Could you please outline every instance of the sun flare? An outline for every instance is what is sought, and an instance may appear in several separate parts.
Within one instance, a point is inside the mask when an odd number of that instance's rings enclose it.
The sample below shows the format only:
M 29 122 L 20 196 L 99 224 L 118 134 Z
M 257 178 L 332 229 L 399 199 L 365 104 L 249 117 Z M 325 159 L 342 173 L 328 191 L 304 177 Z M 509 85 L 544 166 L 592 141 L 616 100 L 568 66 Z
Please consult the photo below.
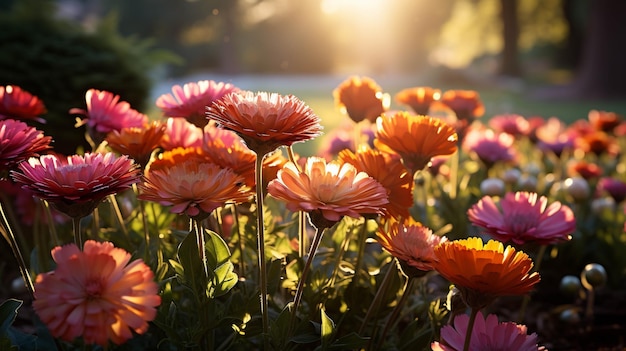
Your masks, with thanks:
M 322 10 L 325 14 L 331 15 L 340 14 L 345 14 L 374 15 L 381 12 L 385 6 L 385 0 L 323 0 L 321 4 Z

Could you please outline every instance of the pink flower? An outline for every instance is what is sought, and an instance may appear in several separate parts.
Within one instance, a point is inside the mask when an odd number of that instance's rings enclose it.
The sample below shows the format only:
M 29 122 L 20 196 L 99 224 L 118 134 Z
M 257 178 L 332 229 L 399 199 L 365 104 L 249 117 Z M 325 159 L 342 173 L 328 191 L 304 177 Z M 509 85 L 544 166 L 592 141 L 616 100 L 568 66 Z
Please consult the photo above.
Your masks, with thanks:
M 139 181 L 139 170 L 136 164 L 126 156 L 116 157 L 114 153 L 98 154 L 92 154 L 88 153 L 83 156 L 77 155 L 69 156 L 65 159 L 52 155 L 44 155 L 37 159 L 32 158 L 18 166 L 18 171 L 10 172 L 13 180 L 32 192 L 38 197 L 47 201 L 58 210 L 73 218 L 80 218 L 86 216 L 92 212 L 106 196 L 120 192 L 129 188 L 133 184 Z
M 47 112 L 43 102 L 37 97 L 17 86 L 8 85 L 6 86 L 0 86 L 0 120 L 8 119 L 34 120 L 45 124 L 45 120 L 39 117 L 41 115 Z
M 156 102 L 156 106 L 163 111 L 164 115 L 170 117 L 181 117 L 201 128 L 208 123 L 205 116 L 207 106 L 211 106 L 213 102 L 221 98 L 228 93 L 240 91 L 233 84 L 221 82 L 216 82 L 212 80 L 203 80 L 196 83 L 192 82 L 184 84 L 184 86 L 176 85 L 172 86 L 172 94 L 164 94 L 159 97 Z
M 476 316 L 475 323 L 472 329 L 469 350 L 492 351 L 508 350 L 525 351 L 536 351 L 545 350 L 543 346 L 538 346 L 537 342 L 538 336 L 534 333 L 528 335 L 526 326 L 510 322 L 499 323 L 496 315 L 490 314 L 486 318 L 479 312 Z M 441 342 L 432 342 L 431 347 L 432 351 L 462 351 L 464 348 L 464 344 L 469 322 L 469 316 L 463 314 L 457 316 L 454 320 L 454 326 L 450 325 L 444 326 L 441 330 Z
M 166 130 L 161 142 L 161 145 L 164 151 L 172 150 L 179 147 L 187 148 L 190 147 L 198 147 L 202 145 L 203 131 L 199 128 L 185 119 L 183 118 L 167 118 Z
M 576 223 L 573 212 L 569 207 L 558 202 L 553 202 L 548 207 L 548 199 L 543 196 L 539 197 L 536 193 L 523 192 L 509 193 L 497 202 L 491 196 L 485 196 L 468 210 L 469 220 L 475 225 L 484 229 L 485 233 L 502 242 L 512 241 L 519 245 L 529 242 L 535 242 L 541 244 L 550 244 L 571 239 L 570 235 L 576 230 Z
M 158 286 L 153 280 L 154 276 L 149 267 L 140 259 L 130 262 L 131 255 L 122 249 L 115 248 L 111 242 L 99 243 L 88 239 L 85 243 L 82 253 L 75 244 L 55 247 L 51 253 L 57 266 L 55 270 L 47 273 L 39 274 L 36 279 L 34 309 L 54 337 L 69 341 L 82 336 L 86 344 L 95 344 L 107 346 L 109 340 L 116 344 L 122 344 L 133 337 L 132 331 L 141 334 L 148 330 L 148 323 L 156 317 L 156 308 L 161 302 L 158 292 Z
M 87 110 L 76 108 L 70 109 L 70 114 L 84 115 L 85 119 L 81 122 L 96 132 L 101 133 L 107 133 L 114 130 L 120 131 L 124 128 L 135 127 L 141 128 L 148 123 L 148 117 L 145 115 L 131 108 L 129 103 L 124 101 L 120 101 L 120 96 L 107 91 L 102 91 L 94 89 L 90 89 L 86 92 L 85 99 L 86 97 Z
M 603 192 L 608 194 L 616 203 L 620 203 L 626 199 L 626 182 L 615 178 L 609 177 L 602 177 L 598 182 L 597 187 L 597 191 L 601 193 Z
M 489 126 L 496 132 L 509 134 L 515 137 L 523 136 L 528 134 L 530 130 L 530 124 L 523 116 L 515 114 L 504 114 L 495 116 L 488 121 Z
M 26 123 L 10 119 L 0 121 L 0 173 L 10 169 L 16 165 L 30 157 L 38 155 L 41 152 L 50 149 L 51 137 L 42 135 L 44 133 L 26 124 Z
M 484 130 L 476 129 L 472 129 L 465 137 L 463 141 L 463 148 L 468 152 L 473 153 L 489 168 L 498 162 L 509 162 L 514 161 L 516 155 L 514 147 L 514 139 L 511 135 L 504 133 L 496 134 L 490 129 Z
M 385 206 L 388 202 L 386 189 L 374 179 L 363 172 L 359 172 L 352 164 L 336 162 L 327 163 L 324 159 L 317 157 L 312 157 L 307 159 L 305 167 L 301 173 L 293 163 L 289 162 L 278 172 L 277 177 L 268 184 L 268 193 L 272 196 L 285 202 L 288 209 L 292 211 L 298 211 L 315 212 L 320 214 L 320 220 L 325 220 L 324 224 L 329 226 L 340 220 L 346 215 L 357 219 L 364 214 L 382 214 Z

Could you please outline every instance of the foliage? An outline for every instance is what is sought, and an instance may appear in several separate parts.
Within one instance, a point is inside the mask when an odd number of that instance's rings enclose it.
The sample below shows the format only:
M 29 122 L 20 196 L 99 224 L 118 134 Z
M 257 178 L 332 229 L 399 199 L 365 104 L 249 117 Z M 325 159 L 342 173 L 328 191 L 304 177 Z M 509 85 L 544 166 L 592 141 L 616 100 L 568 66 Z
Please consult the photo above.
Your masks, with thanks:
M 54 6 L 47 1 L 29 0 L 15 4 L 14 10 L 0 15 L 0 40 L 4 43 L 0 61 L 0 83 L 20 86 L 44 100 L 48 111 L 46 117 L 47 123 L 40 128 L 55 138 L 57 151 L 68 154 L 73 153 L 79 145 L 85 146 L 83 132 L 74 128 L 75 118 L 67 112 L 72 108 L 85 108 L 85 91 L 91 88 L 110 91 L 121 96 L 136 109 L 145 109 L 151 86 L 149 71 L 156 63 L 173 58 L 171 54 L 154 50 L 151 42 L 131 37 L 125 38 L 116 33 L 114 17 L 107 18 L 95 32 L 89 33 L 74 24 L 52 18 Z

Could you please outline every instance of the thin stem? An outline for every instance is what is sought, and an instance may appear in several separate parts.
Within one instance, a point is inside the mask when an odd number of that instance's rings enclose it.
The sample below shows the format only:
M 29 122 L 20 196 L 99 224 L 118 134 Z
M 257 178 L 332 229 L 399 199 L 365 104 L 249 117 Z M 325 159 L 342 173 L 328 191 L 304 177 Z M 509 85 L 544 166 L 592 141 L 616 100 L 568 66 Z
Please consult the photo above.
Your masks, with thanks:
M 43 205 L 44 211 L 45 214 L 49 225 L 48 226 L 51 237 L 54 244 L 54 246 L 59 246 L 60 242 L 58 238 L 57 229 L 56 231 L 55 221 L 51 211 L 49 203 L 45 200 L 42 199 L 41 201 Z
M 475 308 L 472 308 L 469 320 L 465 338 L 463 351 L 469 351 L 470 344 L 473 328 L 475 321 L 477 315 L 480 310 Z
M 111 203 L 115 217 L 118 223 L 119 224 L 123 234 L 128 238 L 128 231 L 125 225 L 123 217 L 118 203 L 114 194 L 110 194 L 112 195 L 109 195 L 109 202 Z
M 72 220 L 73 225 L 74 239 L 75 243 L 79 248 L 82 252 L 83 246 L 83 240 L 81 230 L 81 220 L 82 218 L 77 217 L 73 217 Z
M 523 298 L 518 318 L 518 323 L 523 323 L 528 306 L 530 302 L 531 298 L 530 294 L 526 294 Z M 541 245 L 535 260 L 535 271 L 538 272 L 541 266 L 541 263 L 545 254 L 548 245 Z
M 327 228 L 317 228 L 310 248 L 308 257 L 302 272 L 296 291 L 293 302 L 292 309 L 291 322 L 290 324 L 292 329 L 295 325 L 295 322 L 299 305 L 301 301 L 305 284 L 314 258 L 324 233 Z
M 365 251 L 366 242 L 367 238 L 367 219 L 364 218 L 359 234 L 358 241 L 358 252 L 356 262 L 354 267 L 355 277 L 354 283 L 358 283 L 360 277 L 359 272 L 362 264 L 363 258 Z
M 398 301 L 386 323 L 382 333 L 379 339 L 378 346 L 376 349 L 380 349 L 383 343 L 388 332 L 395 324 L 397 318 L 406 300 L 412 291 L 413 284 L 417 280 L 412 277 L 408 277 L 406 281 L 404 286 L 403 293 L 399 301 Z
M 340 251 L 336 254 L 336 258 L 333 271 L 329 280 L 326 286 L 333 286 L 338 275 L 339 271 L 340 264 L 344 254 L 348 249 L 350 245 L 353 230 L 348 230 L 344 238 L 340 247 Z
M 450 197 L 451 199 L 455 199 L 457 195 L 458 178 L 459 162 L 459 152 L 457 151 L 453 153 L 451 157 L 450 178 L 451 187 L 450 188 Z
M 269 351 L 269 319 L 267 295 L 268 295 L 268 281 L 266 264 L 265 249 L 264 217 L 263 200 L 263 185 L 262 170 L 264 155 L 257 155 L 255 166 L 256 186 L 257 228 L 258 259 L 259 271 L 260 298 L 263 330 L 264 349 Z
M 5 215 L 4 209 L 0 201 L 0 214 L 2 218 L 2 224 L 0 228 L 11 249 L 14 256 L 18 262 L 20 273 L 25 284 L 29 292 L 30 296 L 34 299 L 34 288 L 31 277 L 30 277 L 26 263 L 22 255 L 17 242 Z
M 244 243 L 245 237 L 242 237 L 238 214 L 237 206 L 233 202 L 232 207 L 232 212 L 234 223 L 236 229 L 238 242 L 238 248 L 240 255 L 239 261 L 240 267 L 240 271 L 239 273 L 241 277 L 246 277 L 245 270 L 244 247 L 245 241 Z
M 392 261 L 379 288 L 378 288 L 373 300 L 370 305 L 365 316 L 358 333 L 360 336 L 364 332 L 368 322 L 371 317 L 377 313 L 382 298 L 386 293 L 392 278 L 395 271 L 394 266 L 395 268 L 394 262 Z
M 206 245 L 203 227 L 201 223 L 197 219 L 192 219 L 192 224 L 194 232 L 195 232 L 198 249 L 199 256 L 201 260 L 205 274 L 208 278 L 208 267 L 206 253 L 206 248 L 205 250 Z

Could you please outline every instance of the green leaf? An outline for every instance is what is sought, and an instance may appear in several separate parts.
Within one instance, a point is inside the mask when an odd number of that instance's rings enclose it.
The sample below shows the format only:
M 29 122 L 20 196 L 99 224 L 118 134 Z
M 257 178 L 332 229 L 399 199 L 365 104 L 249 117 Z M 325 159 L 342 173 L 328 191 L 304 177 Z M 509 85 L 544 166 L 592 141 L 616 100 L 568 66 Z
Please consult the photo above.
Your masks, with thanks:
M 325 313 L 325 309 L 323 307 L 321 310 L 321 342 L 322 340 L 321 349 L 323 350 L 327 350 L 330 343 L 334 334 L 335 324 L 329 316 Z
M 0 335 L 5 335 L 12 324 L 15 320 L 17 316 L 19 309 L 24 302 L 16 299 L 9 299 L 5 301 L 0 305 L 0 322 L 1 320 L 0 329 Z
M 369 340 L 369 338 L 362 337 L 353 331 L 352 333 L 346 335 L 338 339 L 326 349 L 330 351 L 334 350 L 339 351 L 344 350 L 361 349 L 366 345 Z
M 229 260 L 231 256 L 228 246 L 221 236 L 214 232 L 209 230 L 205 230 L 206 236 L 207 234 L 209 240 L 206 241 L 206 249 L 207 263 L 210 270 L 214 270 Z
M 181 243 L 178 249 L 178 259 L 183 269 L 183 279 L 192 289 L 196 297 L 197 301 L 202 301 L 199 295 L 200 292 L 205 293 L 208 282 L 199 253 L 196 241 L 196 236 L 193 232 L 188 235 L 185 238 Z
M 238 275 L 234 271 L 234 267 L 231 261 L 227 261 L 227 262 L 221 265 L 214 270 L 213 278 L 211 286 L 214 290 L 212 294 L 209 294 L 209 297 L 218 297 L 223 295 L 230 291 L 238 282 Z

